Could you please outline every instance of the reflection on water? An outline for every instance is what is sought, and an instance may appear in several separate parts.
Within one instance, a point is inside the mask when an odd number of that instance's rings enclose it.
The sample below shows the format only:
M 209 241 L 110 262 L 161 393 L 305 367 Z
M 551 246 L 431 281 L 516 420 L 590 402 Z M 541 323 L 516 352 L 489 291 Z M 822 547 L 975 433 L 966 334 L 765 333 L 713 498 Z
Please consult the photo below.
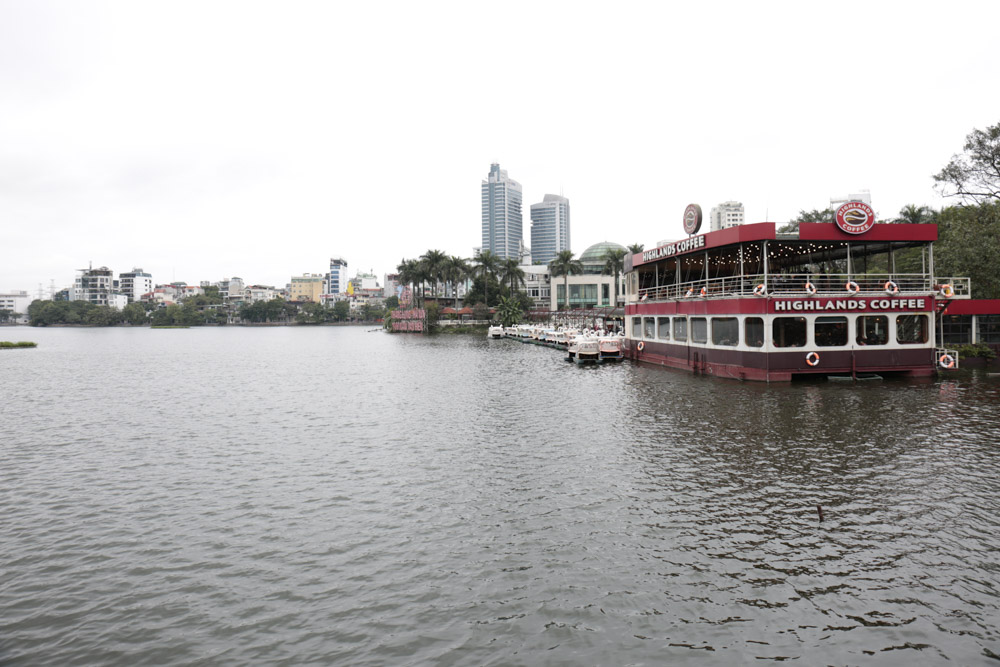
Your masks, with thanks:
M 550 349 L 476 337 L 392 336 L 356 328 L 149 330 L 31 330 L 39 349 L 4 353 L 0 500 L 0 664 L 104 663 L 587 664 L 742 663 L 761 658 L 840 664 L 912 662 L 970 664 L 998 656 L 998 456 L 1000 381 L 987 375 L 963 374 L 932 382 L 745 384 L 632 365 L 578 367 Z

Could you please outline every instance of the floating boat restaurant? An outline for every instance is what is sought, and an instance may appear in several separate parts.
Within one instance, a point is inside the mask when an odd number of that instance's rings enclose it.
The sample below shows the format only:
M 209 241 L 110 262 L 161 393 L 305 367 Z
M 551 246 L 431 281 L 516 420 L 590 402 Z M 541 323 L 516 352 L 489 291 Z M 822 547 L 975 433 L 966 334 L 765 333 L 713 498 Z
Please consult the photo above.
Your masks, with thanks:
M 685 211 L 685 239 L 626 257 L 625 355 L 640 362 L 743 380 L 778 381 L 819 374 L 855 377 L 871 374 L 919 377 L 956 365 L 957 355 L 937 341 L 940 319 L 953 302 L 971 299 L 970 279 L 935 274 L 933 247 L 938 226 L 930 224 L 875 224 L 873 210 L 861 202 L 850 202 L 837 209 L 835 223 L 799 223 L 795 231 L 779 234 L 774 223 L 747 224 L 698 235 L 702 211 L 694 204 Z M 1000 302 L 985 302 L 985 312 L 1000 313 Z

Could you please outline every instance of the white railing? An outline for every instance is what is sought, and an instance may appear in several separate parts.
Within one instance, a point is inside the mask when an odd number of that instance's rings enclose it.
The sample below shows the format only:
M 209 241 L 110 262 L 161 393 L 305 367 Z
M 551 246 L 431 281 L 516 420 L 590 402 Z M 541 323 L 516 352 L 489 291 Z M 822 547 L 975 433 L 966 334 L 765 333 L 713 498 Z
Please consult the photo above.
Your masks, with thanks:
M 970 298 L 971 290 L 969 278 L 934 278 L 926 274 L 898 274 L 790 274 L 754 275 L 708 279 L 640 289 L 638 295 L 631 298 L 632 302 L 660 301 L 698 297 L 707 298 L 727 298 L 753 295 L 757 292 L 773 296 L 801 296 L 813 294 L 827 297 L 853 294 L 869 296 L 894 293 L 892 282 L 899 295 L 924 295 L 934 292 L 941 292 L 943 286 L 949 285 L 953 293 L 950 298 Z

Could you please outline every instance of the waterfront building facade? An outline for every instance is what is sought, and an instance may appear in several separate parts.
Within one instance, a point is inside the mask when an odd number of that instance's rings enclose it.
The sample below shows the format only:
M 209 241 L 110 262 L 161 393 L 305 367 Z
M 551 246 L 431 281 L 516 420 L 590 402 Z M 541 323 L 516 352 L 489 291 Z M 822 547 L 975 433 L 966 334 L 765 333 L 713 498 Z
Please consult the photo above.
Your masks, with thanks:
M 548 266 L 543 264 L 530 264 L 519 267 L 525 272 L 523 290 L 532 300 L 534 310 L 550 310 L 551 296 L 551 278 Z
M 522 189 L 520 184 L 508 177 L 506 170 L 500 170 L 498 163 L 492 163 L 487 180 L 482 180 L 481 189 L 482 219 L 482 250 L 489 250 L 502 259 L 514 258 L 519 260 L 524 245 L 522 227 Z
M 531 226 L 531 250 L 530 255 L 534 264 L 548 264 L 561 251 L 570 249 L 570 208 L 568 199 L 558 195 L 546 194 L 541 203 L 532 204 L 530 208 Z
M 733 201 L 728 201 L 722 203 L 711 209 L 710 214 L 710 231 L 716 231 L 740 225 L 745 222 L 744 207 L 741 202 Z

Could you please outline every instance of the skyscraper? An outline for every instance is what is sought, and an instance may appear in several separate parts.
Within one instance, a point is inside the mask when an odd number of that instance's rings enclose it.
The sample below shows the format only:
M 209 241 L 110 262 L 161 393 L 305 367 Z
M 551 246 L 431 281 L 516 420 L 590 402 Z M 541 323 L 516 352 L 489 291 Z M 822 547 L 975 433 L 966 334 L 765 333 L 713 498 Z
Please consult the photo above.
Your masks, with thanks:
M 532 204 L 530 208 L 531 226 L 531 242 L 532 262 L 538 264 L 548 264 L 561 251 L 570 249 L 570 208 L 568 199 L 559 195 L 546 194 L 541 203 Z
M 498 163 L 492 163 L 487 180 L 482 181 L 482 250 L 489 250 L 503 259 L 510 258 L 520 259 L 523 244 L 522 221 L 522 189 L 520 183 L 508 178 L 506 170 L 500 170 Z

